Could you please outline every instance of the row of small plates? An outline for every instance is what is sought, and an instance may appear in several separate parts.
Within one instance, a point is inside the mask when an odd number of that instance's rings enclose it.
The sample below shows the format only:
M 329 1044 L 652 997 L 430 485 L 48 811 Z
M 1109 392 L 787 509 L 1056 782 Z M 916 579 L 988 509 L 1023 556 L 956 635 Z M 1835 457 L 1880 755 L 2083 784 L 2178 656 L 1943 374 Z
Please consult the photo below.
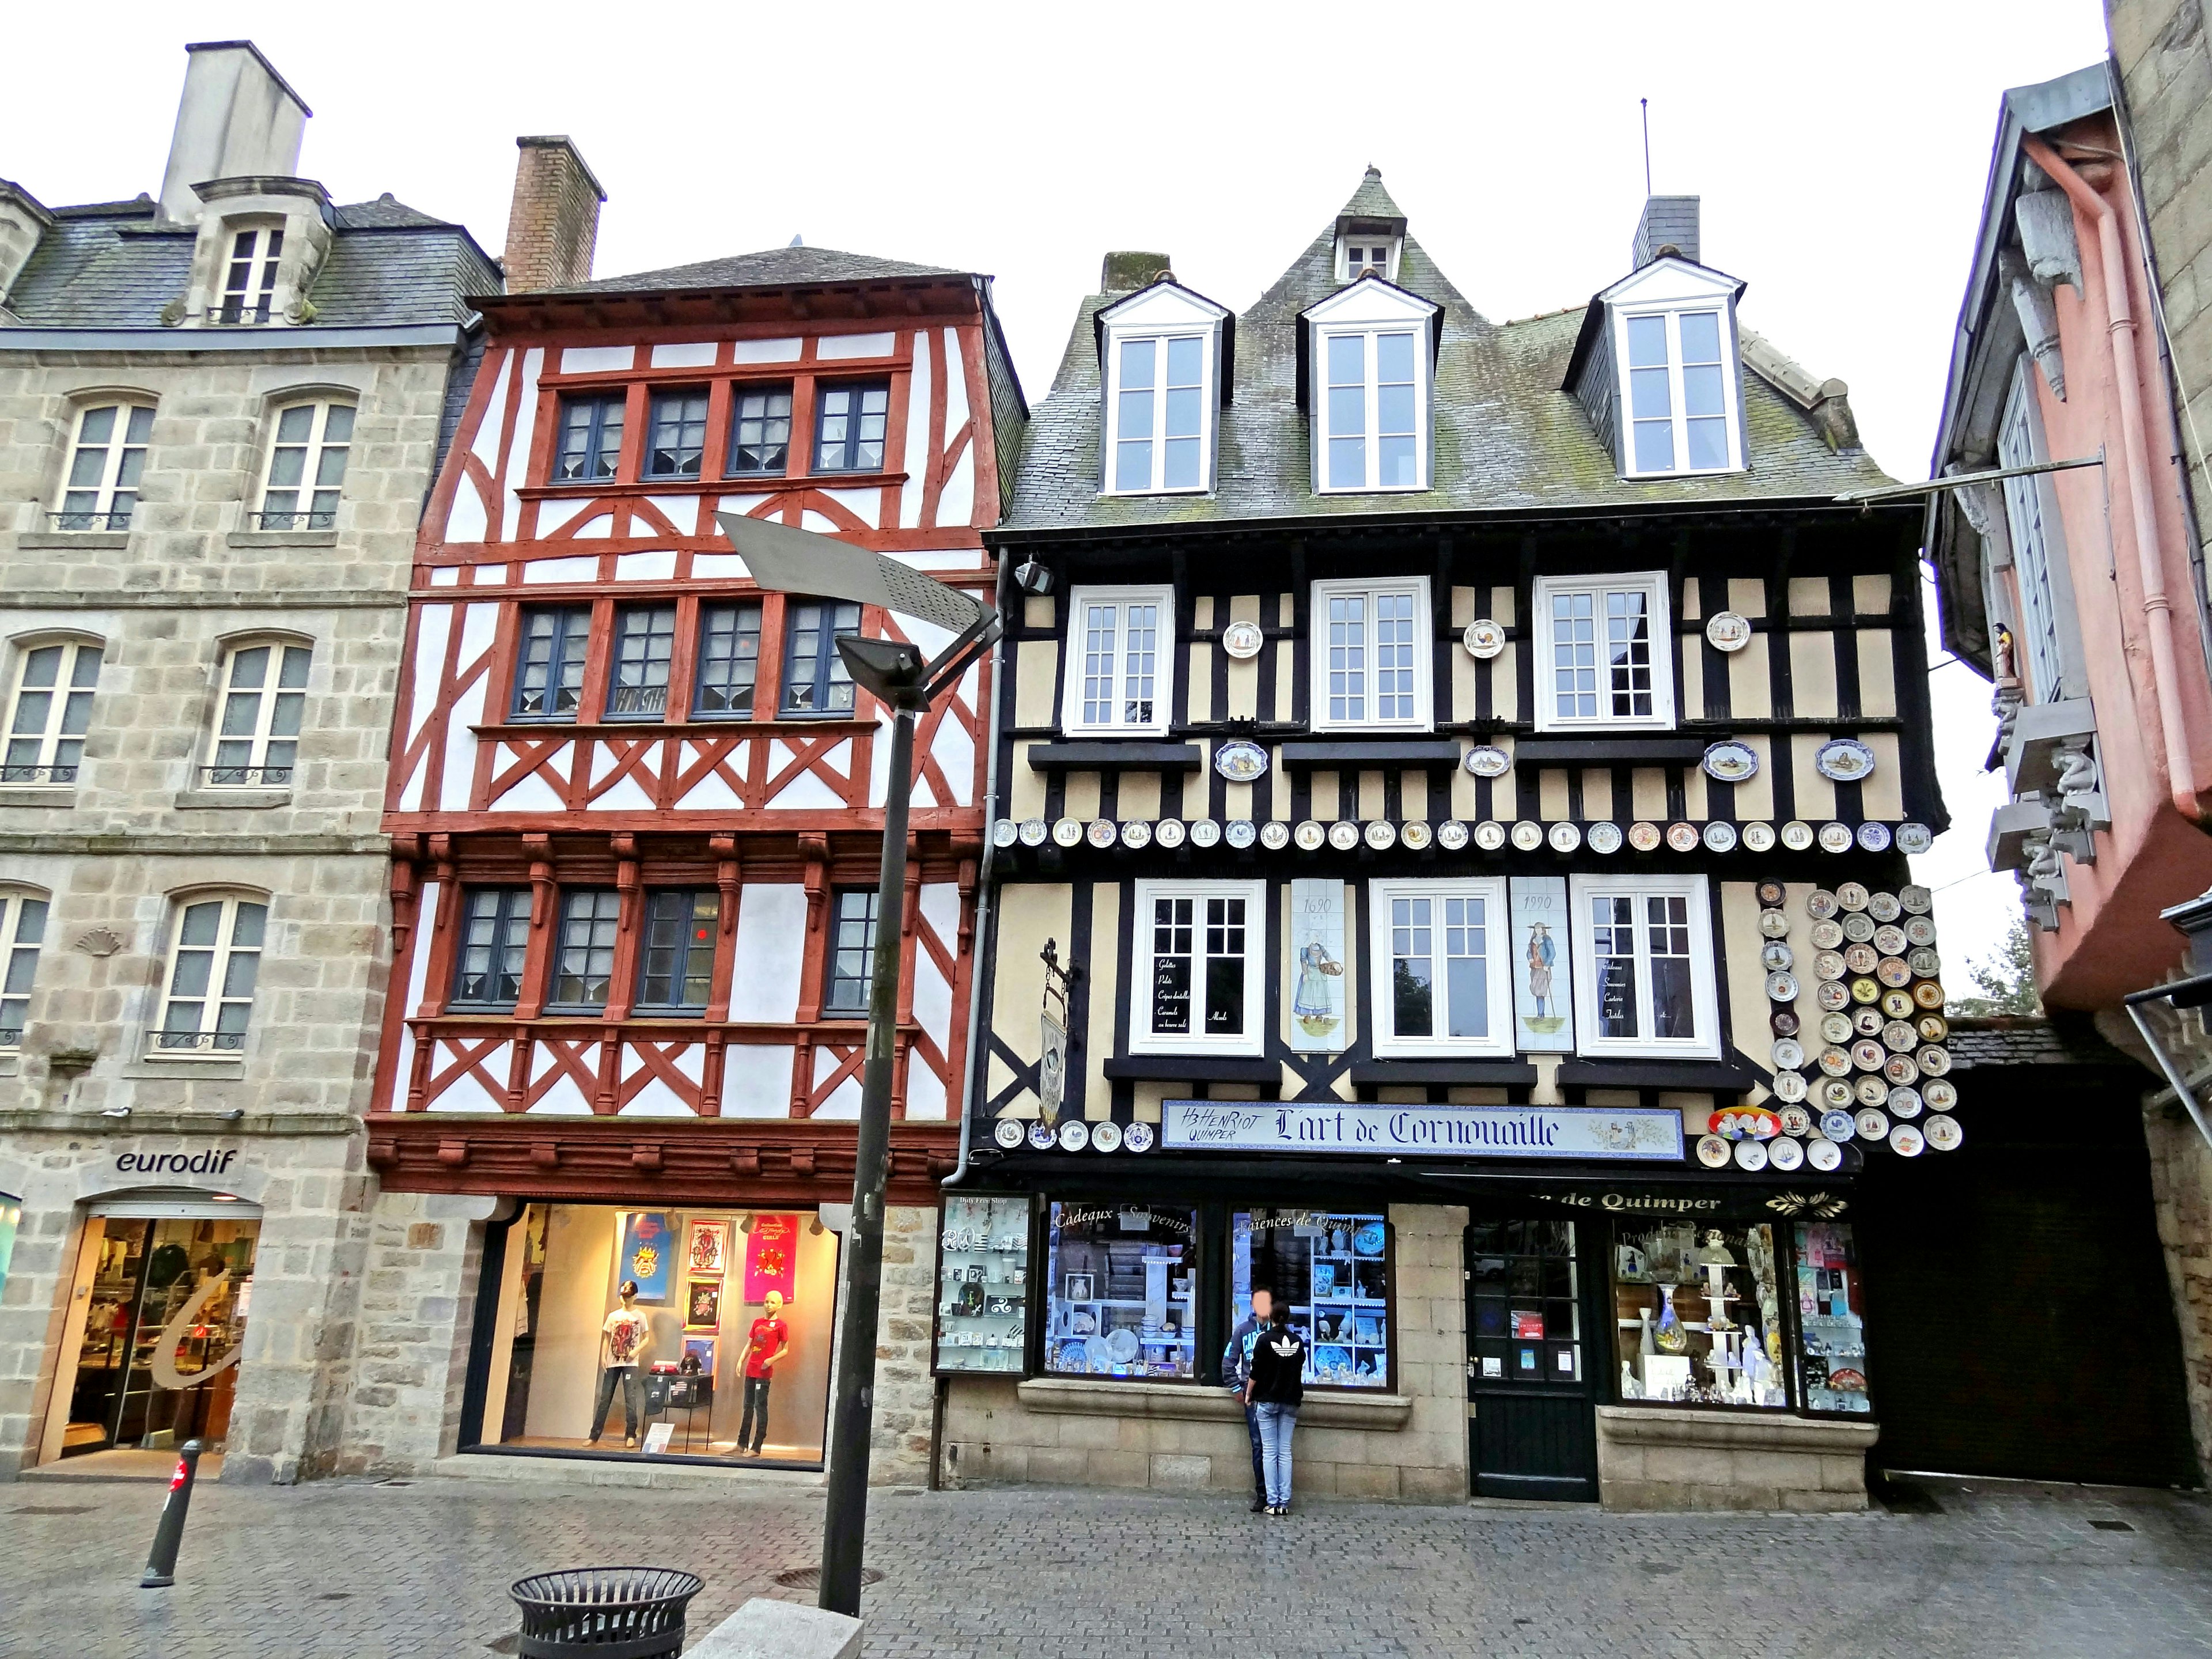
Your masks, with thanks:
M 1777 847 L 1840 854 L 1856 848 L 1877 854 L 1895 847 L 1909 854 L 1926 853 L 1935 837 L 1927 825 L 1908 822 L 1895 827 L 1872 820 L 1853 826 L 1833 821 L 1818 827 L 1795 820 L 1778 827 L 1765 822 L 1659 824 L 1641 821 L 1626 827 L 1606 820 L 1590 823 L 1486 821 L 1474 825 L 1455 819 L 1442 823 L 1338 820 L 1333 823 L 1236 820 L 1080 820 L 1066 817 L 1052 823 L 1040 817 L 1019 822 L 1000 818 L 992 827 L 998 847 L 1056 845 L 1141 849 L 1155 843 L 1170 850 L 1181 846 L 1248 848 L 1352 850 L 1362 844 L 1379 852 L 1401 844 L 1417 852 L 1434 844 L 1449 852 L 1464 848 L 1536 850 L 1547 845 L 1562 854 L 1586 846 L 1601 855 L 1619 851 L 1624 844 L 1638 851 L 1731 851 L 1740 845 L 1757 854 Z

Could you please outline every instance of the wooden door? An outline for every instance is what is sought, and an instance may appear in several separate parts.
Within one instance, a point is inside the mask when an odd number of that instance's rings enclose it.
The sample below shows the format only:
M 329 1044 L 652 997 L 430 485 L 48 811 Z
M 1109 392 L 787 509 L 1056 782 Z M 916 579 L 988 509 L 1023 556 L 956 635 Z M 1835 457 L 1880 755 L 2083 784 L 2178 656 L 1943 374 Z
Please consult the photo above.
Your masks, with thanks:
M 1593 1315 L 1595 1264 L 1584 1260 L 1583 1250 L 1595 1246 L 1596 1229 L 1560 1218 L 1479 1218 L 1468 1229 L 1465 1254 L 1471 1485 L 1478 1497 L 1595 1501 L 1598 1496 L 1593 1375 L 1609 1352 Z

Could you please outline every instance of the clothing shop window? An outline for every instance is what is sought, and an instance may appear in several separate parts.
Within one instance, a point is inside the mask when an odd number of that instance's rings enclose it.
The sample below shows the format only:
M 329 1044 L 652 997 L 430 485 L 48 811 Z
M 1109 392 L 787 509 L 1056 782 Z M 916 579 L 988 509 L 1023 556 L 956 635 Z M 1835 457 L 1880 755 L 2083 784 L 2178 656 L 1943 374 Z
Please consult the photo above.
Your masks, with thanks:
M 100 641 L 85 640 L 37 643 L 20 648 L 15 656 L 15 678 L 9 714 L 4 763 L 0 763 L 0 782 L 23 784 L 73 784 L 77 778 L 104 647 Z
M 1674 723 L 1672 635 L 1665 574 L 1656 572 L 1621 576 L 1538 579 L 1534 586 L 1534 608 L 1541 637 L 1536 672 L 1538 730 L 1645 726 L 1671 728 Z
M 1321 337 L 1323 491 L 1377 491 L 1423 489 L 1426 470 L 1422 336 L 1417 329 L 1324 333 Z
M 1702 876 L 1654 877 L 1573 876 L 1571 879 L 1579 1050 L 1586 1054 L 1719 1058 L 1718 1014 L 1706 878 Z
M 1063 729 L 1068 732 L 1164 735 L 1171 720 L 1176 641 L 1174 595 L 1169 588 L 1076 588 L 1069 597 L 1072 632 L 1062 713 Z
M 702 1013 L 710 998 L 721 902 L 719 891 L 708 890 L 655 891 L 647 896 L 645 911 L 645 930 L 640 951 L 639 985 L 636 1006 L 641 1012 Z
M 1616 1231 L 1612 1297 L 1620 1354 L 1620 1389 L 1624 1399 L 1743 1408 L 1781 1408 L 1790 1405 L 1784 1361 L 1774 1228 L 1668 1222 L 1640 1228 L 1624 1224 Z
M 651 398 L 649 437 L 646 457 L 645 477 L 655 478 L 696 478 L 701 475 L 709 396 L 704 388 L 656 392 Z
M 607 692 L 605 716 L 609 720 L 656 720 L 665 714 L 676 623 L 675 605 L 624 606 L 617 612 L 615 641 Z
M 754 708 L 762 632 L 762 606 L 757 603 L 702 604 L 700 608 L 700 634 L 692 713 L 696 718 L 720 719 L 750 716 Z
M 222 693 L 216 728 L 201 779 L 208 787 L 286 787 L 293 782 L 312 653 L 308 646 L 266 641 L 234 647 L 227 654 L 222 676 Z
M 356 410 L 348 403 L 298 403 L 278 410 L 256 526 L 264 530 L 327 530 L 333 527 L 349 459 Z
M 740 386 L 734 391 L 728 475 L 732 476 L 780 476 L 787 471 L 792 418 L 792 389 L 787 386 L 754 389 Z
M 1729 325 L 1720 307 L 1620 315 L 1620 343 L 1626 379 L 1630 477 L 1730 471 L 1741 466 L 1737 450 L 1735 365 L 1729 343 Z
M 562 399 L 560 430 L 553 482 L 584 482 L 614 478 L 619 464 L 625 415 L 626 394 L 616 392 L 602 395 L 566 397 Z
M 889 395 L 889 382 L 817 386 L 816 473 L 881 471 L 885 464 Z
M 285 236 L 281 226 L 239 229 L 233 236 L 229 257 L 226 264 L 219 319 L 224 324 L 266 324 L 270 319 Z
M 842 890 L 836 892 L 829 960 L 824 968 L 823 1007 L 824 1014 L 866 1015 L 870 1005 L 878 921 L 878 892 L 873 888 Z
M 152 404 L 112 403 L 81 410 L 69 466 L 52 521 L 58 531 L 120 532 L 129 529 L 137 506 L 155 412 Z
M 1506 888 L 1504 880 L 1489 878 L 1447 881 L 1378 881 L 1370 885 L 1370 957 L 1375 975 L 1373 1048 L 1377 1055 L 1510 1055 L 1514 1051 Z
M 859 635 L 862 612 L 859 605 L 793 599 L 786 601 L 789 621 L 787 641 L 782 710 L 787 715 L 850 714 L 855 708 L 854 685 L 835 642 L 838 635 Z
M 1138 882 L 1134 889 L 1135 918 L 1129 1045 L 1133 1052 L 1259 1054 L 1265 1048 L 1262 1014 L 1268 960 L 1266 884 L 1255 882 Z
M 1267 1289 L 1308 1345 L 1304 1381 L 1309 1386 L 1382 1389 L 1391 1386 L 1390 1232 L 1384 1215 L 1274 1208 L 1235 1213 L 1231 1224 L 1230 1328 L 1232 1333 L 1250 1316 L 1253 1291 Z
M 2059 542 L 2060 523 L 2051 478 L 2048 474 L 2012 477 L 2002 481 L 2030 692 L 2033 701 L 2048 702 L 2077 694 L 2068 685 L 2060 641 L 2057 587 L 2065 580 L 2063 568 L 2054 568 L 2054 544 Z M 1998 431 L 1997 463 L 2003 468 L 2031 466 L 2048 460 L 2036 406 L 2038 374 L 2024 354 L 2017 365 Z
M 592 615 L 589 606 L 525 611 L 522 615 L 511 714 L 517 720 L 572 722 L 577 718 Z
M 262 898 L 234 895 L 201 898 L 179 905 L 173 925 L 161 1022 L 151 1044 L 155 1053 L 166 1056 L 234 1057 L 242 1050 L 249 1022 L 266 924 L 267 905 Z
M 1427 730 L 1430 725 L 1431 648 L 1428 586 L 1425 579 L 1381 584 L 1351 581 L 1316 582 L 1312 592 L 1311 708 L 1316 731 L 1390 728 Z
M 599 1012 L 605 1009 L 611 981 L 621 908 L 620 894 L 611 889 L 568 890 L 562 894 L 560 930 L 557 936 L 552 993 L 548 1006 L 563 1012 Z
M 486 1010 L 512 1009 L 519 1000 L 526 954 L 532 895 L 527 888 L 485 888 L 471 890 L 463 896 L 459 941 L 452 1001 L 456 1007 Z
M 1872 1410 L 1868 1374 L 1863 1283 L 1851 1224 L 1839 1222 L 1797 1223 L 1794 1227 L 1800 1351 L 1799 1370 L 1805 1410 L 1867 1414 Z
M 1158 1381 L 1193 1380 L 1196 1375 L 1197 1310 L 1194 1211 L 1105 1203 L 1054 1202 L 1048 1205 L 1044 1369 L 1050 1373 Z
M 1113 493 L 1157 493 L 1200 489 L 1205 483 L 1207 336 L 1194 334 L 1154 337 L 1116 337 L 1114 343 L 1115 392 L 1112 405 Z
M 21 889 L 0 889 L 0 1053 L 13 1053 L 20 1048 L 49 909 L 49 899 L 43 894 Z

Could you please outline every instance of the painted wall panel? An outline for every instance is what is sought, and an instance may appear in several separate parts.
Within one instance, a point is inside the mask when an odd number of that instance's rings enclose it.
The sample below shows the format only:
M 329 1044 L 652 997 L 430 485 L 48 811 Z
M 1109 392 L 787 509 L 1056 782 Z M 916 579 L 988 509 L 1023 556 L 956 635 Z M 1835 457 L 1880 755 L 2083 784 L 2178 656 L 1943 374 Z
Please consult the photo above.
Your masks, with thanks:
M 806 928 L 806 902 L 805 887 L 797 884 L 746 884 L 741 890 L 729 1018 L 737 1022 L 787 1023 L 796 1018 Z

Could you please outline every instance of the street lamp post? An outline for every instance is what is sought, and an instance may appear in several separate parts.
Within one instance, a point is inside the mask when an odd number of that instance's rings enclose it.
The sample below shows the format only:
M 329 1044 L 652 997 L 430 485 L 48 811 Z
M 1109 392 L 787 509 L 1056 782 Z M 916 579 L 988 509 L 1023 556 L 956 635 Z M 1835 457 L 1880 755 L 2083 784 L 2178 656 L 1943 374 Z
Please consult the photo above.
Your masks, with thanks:
M 722 531 L 761 587 L 882 607 L 952 631 L 954 638 L 932 659 L 908 642 L 840 635 L 836 647 L 854 681 L 891 708 L 893 724 L 876 915 L 868 1029 L 850 1222 L 847 1232 L 847 1299 L 841 1322 L 839 1365 L 829 1436 L 826 1508 L 818 1606 L 857 1618 L 863 1565 L 896 1027 L 900 974 L 899 920 L 902 908 L 913 748 L 917 717 L 999 636 L 1000 620 L 994 610 L 966 593 L 863 548 L 763 520 L 720 513 Z

